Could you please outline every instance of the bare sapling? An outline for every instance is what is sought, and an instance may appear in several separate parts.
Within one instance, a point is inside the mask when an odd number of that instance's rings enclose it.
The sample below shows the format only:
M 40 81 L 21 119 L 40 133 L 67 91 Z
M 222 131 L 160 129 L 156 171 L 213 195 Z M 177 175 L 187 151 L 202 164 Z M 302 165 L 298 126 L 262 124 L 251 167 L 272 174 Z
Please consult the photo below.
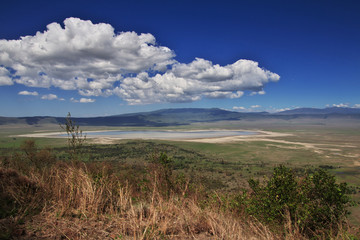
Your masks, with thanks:
M 68 146 L 71 157 L 74 161 L 78 154 L 80 148 L 81 148 L 84 143 L 86 139 L 86 134 L 83 134 L 82 130 L 81 130 L 79 125 L 76 125 L 76 121 L 72 120 L 70 112 L 69 112 L 66 118 L 66 121 L 64 125 L 60 124 L 61 129 L 62 129 L 67 132 L 68 138 Z

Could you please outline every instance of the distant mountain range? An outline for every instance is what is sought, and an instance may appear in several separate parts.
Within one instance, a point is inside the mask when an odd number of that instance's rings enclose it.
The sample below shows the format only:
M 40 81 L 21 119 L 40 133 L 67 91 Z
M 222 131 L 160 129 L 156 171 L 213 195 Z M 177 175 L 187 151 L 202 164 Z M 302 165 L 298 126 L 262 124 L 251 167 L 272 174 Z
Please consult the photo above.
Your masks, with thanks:
M 320 115 L 329 114 L 360 114 L 360 108 L 350 108 L 336 107 L 333 107 L 329 108 L 320 109 L 314 108 L 298 108 L 296 109 L 279 112 L 278 114 L 285 115 L 304 114 L 322 114 Z
M 360 109 L 352 108 L 340 108 L 334 107 L 332 108 L 319 109 L 313 108 L 301 108 L 274 113 L 262 112 L 236 112 L 215 108 L 208 109 L 200 108 L 190 108 L 166 109 L 148 112 L 144 112 L 101 117 L 77 118 L 73 118 L 78 125 L 85 126 L 155 126 L 153 127 L 184 125 L 199 122 L 208 122 L 238 120 L 256 121 L 259 120 L 287 120 L 303 118 L 322 119 L 335 118 L 360 119 Z M 0 125 L 13 124 L 39 125 L 48 124 L 61 124 L 65 122 L 65 117 L 36 116 L 34 117 L 0 117 Z

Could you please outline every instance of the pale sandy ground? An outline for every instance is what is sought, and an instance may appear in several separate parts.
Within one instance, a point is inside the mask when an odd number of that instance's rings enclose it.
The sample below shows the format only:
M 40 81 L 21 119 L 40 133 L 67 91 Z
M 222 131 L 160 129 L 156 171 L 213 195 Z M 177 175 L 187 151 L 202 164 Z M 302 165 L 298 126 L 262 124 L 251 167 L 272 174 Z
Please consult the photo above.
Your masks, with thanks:
M 66 133 L 63 132 L 65 131 L 57 132 L 43 132 L 47 130 L 43 130 L 39 131 L 34 131 L 37 133 L 26 134 L 10 136 L 13 137 L 21 137 L 38 138 L 67 138 Z M 85 133 L 96 132 L 101 132 L 114 131 L 112 130 L 101 130 L 97 131 L 87 131 L 82 133 L 85 135 L 87 134 Z M 87 136 L 87 138 L 95 138 L 100 137 L 100 135 L 98 136 Z M 65 137 L 60 135 L 64 135 L 65 133 Z
M 191 141 L 198 142 L 219 143 L 223 143 L 235 141 L 262 141 L 261 138 L 272 137 L 279 137 L 290 136 L 291 134 L 271 132 L 270 131 L 248 130 L 230 130 L 233 131 L 256 132 L 258 134 L 250 135 L 244 135 L 224 137 L 203 138 L 181 139 L 173 139 L 178 141 Z M 39 132 L 41 131 L 35 133 L 18 135 L 13 137 L 22 137 L 45 138 L 65 138 L 59 135 L 64 135 L 64 132 Z M 115 141 L 123 138 L 115 136 L 99 135 L 87 135 L 87 138 L 98 139 L 106 139 L 106 141 L 114 140 Z M 84 132 L 84 134 L 88 133 L 99 132 L 114 131 L 112 130 L 103 130 L 99 131 L 90 131 Z M 188 132 L 197 132 L 206 131 L 208 130 L 185 130 Z M 231 131 L 224 129 L 208 129 L 215 131 Z M 164 130 L 164 132 L 171 132 L 171 130 Z M 178 131 L 181 132 L 183 131 Z
M 224 143 L 238 141 L 262 141 L 262 139 L 266 139 L 263 141 L 267 141 L 267 140 L 271 141 L 271 139 L 267 139 L 266 137 L 279 137 L 290 136 L 291 134 L 280 133 L 265 131 L 251 130 L 250 131 L 251 132 L 255 132 L 259 134 L 251 135 L 242 135 L 236 136 L 222 137 L 204 138 L 182 139 L 172 139 L 168 141 L 182 141 L 195 142 L 216 143 Z M 115 142 L 121 138 L 111 137 L 97 137 L 93 139 L 94 144 L 95 143 L 104 144 L 111 144 Z M 193 131 L 188 131 L 191 132 L 198 132 L 203 130 L 191 130 Z M 250 130 L 236 130 L 234 131 L 248 131 Z
M 343 154 L 341 148 L 356 148 L 356 146 L 346 144 L 340 145 L 339 144 L 335 145 L 329 144 L 309 143 L 292 141 L 288 141 L 280 139 L 273 139 L 280 137 L 292 136 L 294 134 L 272 132 L 268 131 L 255 131 L 260 134 L 252 135 L 231 136 L 227 137 L 202 139 L 189 139 L 184 141 L 194 142 L 215 143 L 220 143 L 235 142 L 244 141 L 248 142 L 253 141 L 262 141 L 269 142 L 268 146 L 272 146 L 281 148 L 292 149 L 309 149 L 315 152 L 315 153 L 322 154 L 326 151 L 331 151 L 333 155 L 338 155 L 349 158 L 355 158 L 359 159 L 360 154 Z M 360 166 L 360 160 L 355 160 L 354 163 L 355 166 Z M 284 144 L 289 144 L 287 145 L 279 145 L 275 143 Z
M 44 132 L 36 131 L 36 133 L 26 134 L 17 135 L 11 136 L 9 137 L 21 137 L 38 138 L 64 138 L 59 135 L 64 134 L 64 132 Z
M 312 143 L 289 141 L 275 138 L 291 136 L 294 134 L 282 133 L 266 131 L 254 130 L 250 130 L 257 133 L 253 135 L 244 135 L 221 137 L 206 138 L 180 139 L 171 139 L 171 141 L 203 142 L 204 143 L 224 143 L 244 141 L 248 142 L 253 141 L 262 141 L 269 142 L 268 146 L 272 146 L 281 148 L 294 149 L 300 149 L 302 148 L 309 149 L 319 154 L 323 154 L 324 150 L 333 152 L 334 155 L 339 155 L 350 158 L 359 158 L 360 156 L 358 154 L 354 155 L 345 155 L 341 153 L 342 151 L 339 147 L 355 148 L 357 146 L 345 145 L 336 145 Z M 98 144 L 113 144 L 117 142 L 123 138 L 121 138 L 114 136 L 109 137 L 105 135 L 94 135 L 92 136 L 87 136 L 91 143 Z M 64 134 L 64 132 L 50 132 L 46 133 L 42 132 L 39 132 L 31 134 L 18 135 L 18 137 L 34 137 L 57 138 L 65 138 L 58 135 Z M 355 161 L 354 165 L 360 166 L 360 161 Z M 190 132 L 198 132 L 203 130 L 193 130 Z M 90 132 L 106 132 L 104 131 L 87 131 Z M 250 131 L 246 130 L 235 130 L 238 131 Z M 287 145 L 278 145 L 280 144 L 289 144 Z
M 256 132 L 259 134 L 249 135 L 230 136 L 226 137 L 207 138 L 193 139 L 184 139 L 184 141 L 196 142 L 215 143 L 223 143 L 241 141 L 273 141 L 273 139 L 269 139 L 267 138 L 277 137 L 281 137 L 290 136 L 293 134 L 284 133 L 280 133 L 267 131 L 251 130 L 252 132 Z M 237 130 L 240 131 L 245 131 L 243 130 Z

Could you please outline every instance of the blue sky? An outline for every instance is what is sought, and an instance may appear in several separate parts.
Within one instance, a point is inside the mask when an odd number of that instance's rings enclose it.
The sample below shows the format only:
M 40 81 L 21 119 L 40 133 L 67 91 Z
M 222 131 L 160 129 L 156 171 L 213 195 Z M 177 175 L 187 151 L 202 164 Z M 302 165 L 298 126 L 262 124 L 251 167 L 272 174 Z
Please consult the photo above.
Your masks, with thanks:
M 360 107 L 360 1 L 354 1 L 212 1 L 12 1 L 1 1 L 0 15 L 0 116 L 31 116 L 40 115 L 65 116 L 69 111 L 74 116 L 92 116 L 111 115 L 168 108 L 199 107 L 209 108 L 214 107 L 240 111 L 276 111 L 287 108 L 341 106 Z

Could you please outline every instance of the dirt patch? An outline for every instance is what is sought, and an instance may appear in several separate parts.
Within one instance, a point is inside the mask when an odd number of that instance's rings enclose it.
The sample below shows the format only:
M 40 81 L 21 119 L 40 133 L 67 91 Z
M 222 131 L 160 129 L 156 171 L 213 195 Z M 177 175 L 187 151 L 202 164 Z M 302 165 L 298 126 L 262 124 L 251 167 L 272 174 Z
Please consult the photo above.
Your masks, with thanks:
M 260 133 L 256 135 L 238 136 L 222 137 L 222 138 L 194 139 L 187 140 L 185 141 L 193 142 L 216 143 L 223 143 L 244 141 L 249 142 L 254 141 L 258 141 L 271 142 L 266 146 L 270 146 L 287 149 L 309 149 L 315 152 L 315 153 L 322 154 L 326 151 L 337 152 L 332 154 L 341 155 L 345 157 L 351 157 L 355 158 L 360 156 L 358 155 L 345 155 L 341 154 L 342 150 L 338 148 L 353 148 L 356 146 L 346 144 L 342 145 L 337 144 L 337 145 L 330 144 L 310 143 L 302 142 L 290 141 L 279 139 L 275 139 L 273 138 L 293 136 L 293 134 L 272 132 L 266 131 L 256 131 Z
M 104 138 L 100 137 L 102 138 L 93 138 L 91 139 L 91 143 L 96 144 L 114 144 L 118 142 L 119 140 L 120 139 L 110 138 Z
M 351 145 L 347 144 L 339 145 L 315 143 L 310 143 L 295 141 L 284 140 L 279 138 L 294 136 L 294 134 L 274 132 L 269 131 L 251 130 L 251 132 L 255 132 L 258 134 L 246 135 L 242 135 L 221 137 L 203 138 L 179 139 L 166 139 L 169 141 L 184 141 L 191 142 L 214 143 L 227 143 L 243 141 L 249 142 L 256 141 L 269 142 L 268 146 L 269 146 L 287 149 L 308 149 L 313 151 L 318 154 L 323 154 L 326 152 L 331 151 L 333 155 L 339 155 L 350 158 L 358 158 L 360 155 L 349 155 L 351 154 L 343 155 L 341 148 L 355 148 L 356 146 Z M 98 136 L 92 136 L 88 137 L 89 143 L 98 144 L 116 144 L 122 138 L 114 137 L 109 137 L 100 135 Z M 58 132 L 39 132 L 31 134 L 20 135 L 18 136 L 25 137 L 34 137 L 57 138 L 64 138 L 60 135 L 64 133 Z M 200 130 L 194 130 L 190 132 L 196 132 Z M 91 131 L 94 132 L 104 132 L 102 131 Z M 238 131 L 246 131 L 244 130 L 235 130 Z M 217 129 L 215 129 L 221 131 L 223 130 Z M 145 136 L 144 139 L 148 139 Z

